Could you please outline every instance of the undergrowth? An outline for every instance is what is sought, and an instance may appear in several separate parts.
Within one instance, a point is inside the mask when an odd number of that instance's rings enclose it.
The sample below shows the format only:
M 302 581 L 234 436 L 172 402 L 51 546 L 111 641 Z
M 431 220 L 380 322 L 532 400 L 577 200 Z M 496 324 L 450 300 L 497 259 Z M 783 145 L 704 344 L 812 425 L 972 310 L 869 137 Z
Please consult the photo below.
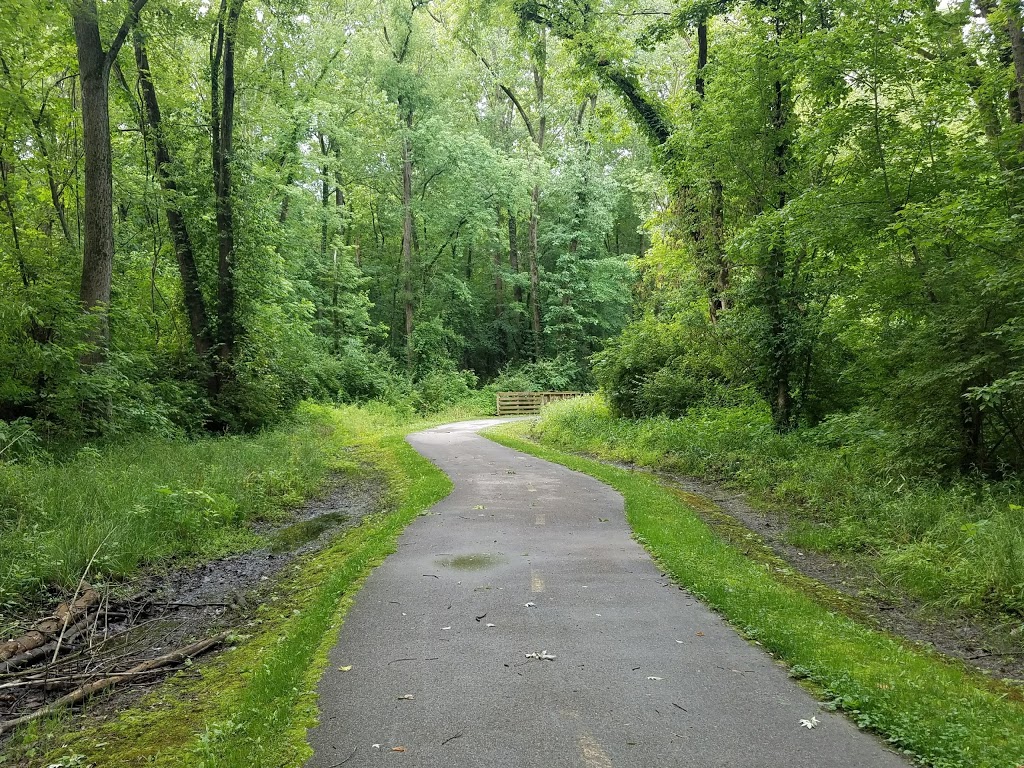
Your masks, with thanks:
M 1024 707 L 1020 689 L 984 677 L 946 659 L 859 624 L 775 573 L 768 563 L 755 561 L 718 537 L 680 497 L 649 474 L 633 472 L 526 440 L 528 427 L 517 423 L 487 434 L 501 443 L 591 475 L 615 488 L 624 496 L 627 517 L 636 537 L 674 579 L 723 615 L 745 635 L 788 664 L 793 676 L 805 680 L 824 699 L 851 716 L 859 725 L 882 734 L 892 745 L 915 755 L 934 768 L 1014 768 L 1024 763 Z M 559 439 L 577 449 L 597 441 L 594 421 L 608 418 L 594 402 L 583 402 L 553 410 L 542 419 L 540 435 L 553 442 L 552 425 L 561 430 Z M 570 421 L 585 431 L 570 442 Z
M 592 397 L 549 406 L 532 433 L 547 445 L 671 472 L 725 481 L 747 490 L 754 500 L 784 512 L 791 519 L 789 538 L 794 545 L 845 556 L 867 556 L 886 584 L 934 606 L 994 610 L 1020 617 L 1024 612 L 1024 519 L 1020 482 L 1013 480 L 999 482 L 963 481 L 953 484 L 914 475 L 892 461 L 872 435 L 857 432 L 837 422 L 818 429 L 780 435 L 773 430 L 767 408 L 746 407 L 694 410 L 680 418 L 619 419 L 612 416 L 602 400 Z
M 93 559 L 88 578 L 97 582 L 121 580 L 144 567 L 191 559 L 206 559 L 254 547 L 262 542 L 249 525 L 254 521 L 273 519 L 322 488 L 330 475 L 353 470 L 351 441 L 356 439 L 356 421 L 371 415 L 377 428 L 409 429 L 428 422 L 422 417 L 380 404 L 336 409 L 307 403 L 302 405 L 285 425 L 255 435 L 192 440 L 140 437 L 96 448 L 84 448 L 68 460 L 0 463 L 0 612 L 10 612 L 50 591 L 73 589 Z M 452 407 L 431 417 L 434 422 L 478 415 L 475 404 L 465 407 Z

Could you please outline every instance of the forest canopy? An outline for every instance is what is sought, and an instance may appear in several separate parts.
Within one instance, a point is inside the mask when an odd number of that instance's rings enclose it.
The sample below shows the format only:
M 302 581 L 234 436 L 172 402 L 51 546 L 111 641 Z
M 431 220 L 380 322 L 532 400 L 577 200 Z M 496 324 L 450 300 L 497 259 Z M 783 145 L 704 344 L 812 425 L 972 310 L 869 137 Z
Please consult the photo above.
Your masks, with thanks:
M 171 434 L 251 430 L 276 421 L 302 399 L 385 402 L 423 410 L 463 397 L 482 384 L 511 389 L 602 389 L 619 415 L 676 417 L 701 408 L 738 408 L 765 414 L 779 433 L 807 427 L 834 445 L 884 439 L 886 450 L 923 472 L 1007 474 L 1024 463 L 1021 208 L 1024 197 L 1024 32 L 1019 5 L 1011 0 L 284 0 L 11 1 L 0 12 L 0 443 L 27 452 L 38 441 L 72 441 L 137 431 Z

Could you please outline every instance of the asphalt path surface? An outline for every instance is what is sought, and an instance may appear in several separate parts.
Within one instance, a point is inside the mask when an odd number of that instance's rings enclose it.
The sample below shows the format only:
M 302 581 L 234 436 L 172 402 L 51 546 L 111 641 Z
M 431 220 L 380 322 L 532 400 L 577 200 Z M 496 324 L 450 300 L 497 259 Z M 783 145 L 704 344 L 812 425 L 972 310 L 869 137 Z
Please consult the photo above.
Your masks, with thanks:
M 740 637 L 707 607 L 669 582 L 630 535 L 619 494 L 590 477 L 498 445 L 475 433 L 495 420 L 453 424 L 412 435 L 408 441 L 452 478 L 455 491 L 405 530 L 396 552 L 371 574 L 347 616 L 320 687 L 320 724 L 309 733 L 315 753 L 308 768 L 350 768 L 388 764 L 423 767 L 554 768 L 713 768 L 890 768 L 909 764 L 842 717 L 823 710 L 768 654 Z M 811 730 L 800 725 L 814 716 L 819 724 Z

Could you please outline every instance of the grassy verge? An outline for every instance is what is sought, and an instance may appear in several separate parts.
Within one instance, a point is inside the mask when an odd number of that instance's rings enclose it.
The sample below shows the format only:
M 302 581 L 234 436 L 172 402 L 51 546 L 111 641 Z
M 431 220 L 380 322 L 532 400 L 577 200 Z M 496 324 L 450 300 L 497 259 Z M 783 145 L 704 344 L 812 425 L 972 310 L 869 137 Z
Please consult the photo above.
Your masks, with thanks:
M 723 542 L 678 496 L 648 475 L 623 470 L 526 439 L 529 425 L 513 424 L 487 433 L 499 442 L 596 477 L 624 494 L 627 516 L 637 538 L 667 572 L 727 618 L 738 629 L 789 665 L 794 676 L 807 680 L 818 692 L 864 727 L 877 731 L 892 743 L 937 768 L 1016 768 L 1024 763 L 1024 706 L 1020 690 L 988 679 L 955 664 L 866 627 L 838 613 Z
M 248 525 L 254 520 L 272 519 L 320 489 L 330 475 L 354 469 L 350 445 L 358 438 L 357 414 L 373 413 L 377 428 L 411 429 L 428 421 L 383 407 L 338 409 L 306 404 L 281 428 L 251 436 L 203 439 L 194 441 L 139 438 L 97 449 L 84 449 L 73 459 L 51 463 L 0 464 L 0 626 L 3 630 L 3 611 L 38 596 L 47 588 L 73 589 L 92 556 L 97 555 L 89 577 L 98 581 L 123 579 L 144 566 L 184 559 L 207 559 L 261 544 Z M 458 418 L 466 414 L 457 410 L 438 415 L 433 421 Z
M 855 418 L 835 419 L 820 427 L 783 436 L 774 432 L 766 409 L 736 408 L 696 411 L 680 419 L 654 418 L 634 421 L 614 418 L 598 398 L 588 398 L 547 408 L 534 434 L 545 443 L 605 458 L 693 476 L 725 481 L 743 488 L 753 500 L 784 512 L 790 520 L 788 538 L 795 546 L 857 558 L 875 567 L 880 582 L 893 592 L 907 594 L 938 609 L 967 609 L 1002 613 L 1024 631 L 1024 520 L 1021 510 L 1022 489 L 1019 481 L 985 482 L 967 479 L 950 485 L 915 473 L 914 467 L 898 464 L 890 447 L 891 437 L 870 430 Z
M 254 436 L 204 439 L 193 441 L 141 438 L 99 449 L 84 449 L 70 460 L 47 464 L 31 463 L 0 466 L 0 606 L 33 597 L 46 587 L 72 588 L 95 552 L 92 578 L 123 579 L 141 566 L 184 557 L 211 557 L 254 545 L 256 540 L 246 524 L 254 519 L 271 518 L 318 490 L 330 473 L 350 465 L 345 456 L 346 435 L 333 421 L 329 409 L 304 405 L 286 426 Z
M 68 733 L 66 720 L 55 718 L 21 730 L 10 750 L 10 760 L 24 760 L 33 766 L 90 766 L 121 768 L 149 766 L 212 768 L 272 768 L 301 765 L 310 753 L 304 736 L 316 717 L 315 689 L 351 599 L 368 573 L 393 550 L 399 533 L 421 511 L 446 495 L 451 487 L 447 477 L 406 445 L 403 435 L 416 425 L 392 414 L 350 408 L 323 412 L 320 416 L 333 424 L 352 459 L 370 463 L 387 477 L 389 492 L 388 509 L 345 533 L 326 550 L 293 566 L 270 600 L 260 608 L 256 623 L 239 636 L 237 646 L 208 664 L 199 665 L 196 677 L 178 676 L 146 696 L 139 704 L 107 721 L 87 717 L 75 723 L 76 732 Z

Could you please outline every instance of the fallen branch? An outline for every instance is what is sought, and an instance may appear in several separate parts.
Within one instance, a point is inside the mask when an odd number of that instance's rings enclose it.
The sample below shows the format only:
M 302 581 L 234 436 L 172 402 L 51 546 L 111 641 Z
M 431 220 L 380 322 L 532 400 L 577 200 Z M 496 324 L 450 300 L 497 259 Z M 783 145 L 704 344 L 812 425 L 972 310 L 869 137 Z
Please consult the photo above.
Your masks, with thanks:
M 122 673 L 117 673 L 81 686 L 56 700 L 26 715 L 4 722 L 0 722 L 0 734 L 66 707 L 79 703 L 91 696 L 115 685 L 125 679 L 173 664 L 201 654 L 221 643 L 228 637 L 231 631 L 224 631 L 217 635 L 195 643 L 159 657 L 145 661 Z
M 0 667 L 6 674 L 13 671 L 29 665 L 48 655 L 56 646 L 57 640 L 52 640 L 40 646 L 20 653 L 12 657 L 5 662 L 0 663 Z M 73 640 L 88 628 L 92 621 L 92 615 L 87 615 L 70 626 L 65 634 L 65 642 Z
M 77 586 L 72 601 L 72 606 L 76 603 L 79 595 L 83 588 L 87 591 L 95 591 L 86 581 L 90 570 L 95 560 L 103 546 L 113 533 L 115 529 L 111 529 L 97 547 L 88 562 Z M 53 663 L 57 660 L 64 637 L 72 617 L 70 612 L 65 618 L 55 646 L 51 663 Z
M 8 683 L 0 684 L 0 690 L 19 689 L 18 688 L 59 686 L 62 684 L 85 680 L 95 680 L 97 674 L 93 674 L 78 674 L 55 677 L 33 677 Z M 127 671 L 115 674 L 119 678 L 131 678 L 152 675 L 156 673 L 179 671 L 184 667 L 176 667 L 169 670 L 165 667 L 156 669 L 138 672 Z
M 1024 656 L 1024 652 L 1005 652 L 1003 653 L 986 653 L 974 656 L 967 657 L 967 660 L 976 660 L 984 658 L 1001 657 L 1007 657 Z
M 98 592 L 87 584 L 85 589 L 72 602 L 59 605 L 54 614 L 35 623 L 31 630 L 19 637 L 0 644 L 0 662 L 5 662 L 17 656 L 45 645 L 54 637 L 63 632 L 73 623 L 77 624 L 78 620 L 88 613 L 90 608 L 99 602 L 100 597 Z

